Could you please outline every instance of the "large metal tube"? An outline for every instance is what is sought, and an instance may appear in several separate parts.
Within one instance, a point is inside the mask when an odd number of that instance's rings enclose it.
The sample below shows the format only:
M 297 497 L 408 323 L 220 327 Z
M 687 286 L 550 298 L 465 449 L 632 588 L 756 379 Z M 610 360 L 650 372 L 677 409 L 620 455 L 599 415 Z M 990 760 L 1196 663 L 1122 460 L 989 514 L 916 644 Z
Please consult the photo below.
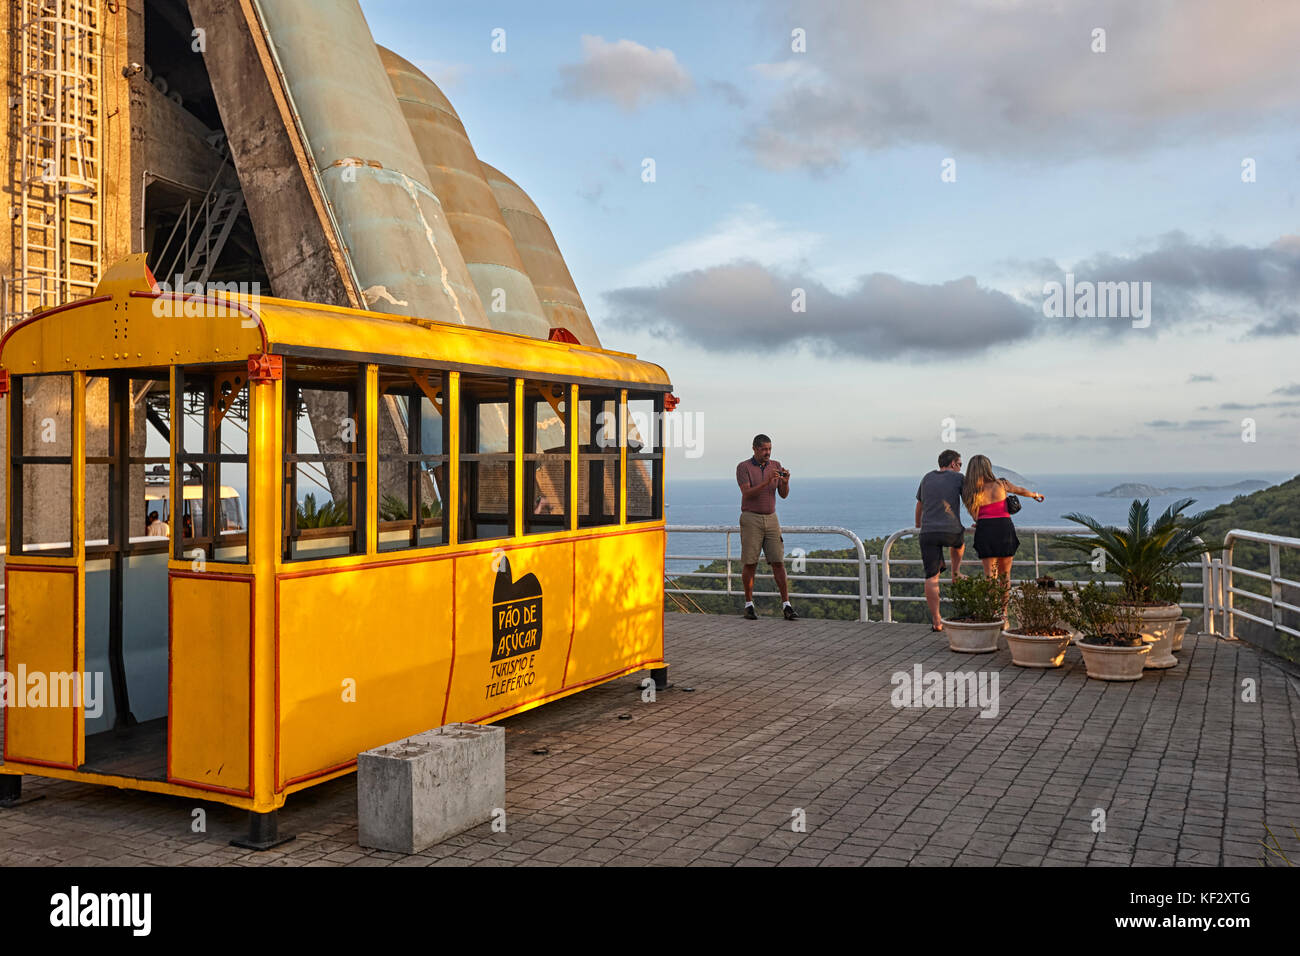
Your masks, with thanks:
M 444 212 L 482 302 L 489 327 L 546 339 L 551 327 L 525 268 L 460 118 L 443 93 L 424 73 L 397 54 L 380 46 L 380 57 L 422 160 L 433 191 L 441 200 Z
M 306 0 L 253 0 L 302 133 L 368 309 L 487 328 L 482 304 L 395 97 L 366 22 L 356 0 L 332 0 L 327 4 Z
M 504 221 L 509 229 L 525 269 L 531 280 L 552 328 L 564 328 L 574 335 L 580 343 L 599 347 L 600 342 L 553 234 L 538 208 L 520 187 L 494 167 L 481 162 L 484 175 L 495 196 Z

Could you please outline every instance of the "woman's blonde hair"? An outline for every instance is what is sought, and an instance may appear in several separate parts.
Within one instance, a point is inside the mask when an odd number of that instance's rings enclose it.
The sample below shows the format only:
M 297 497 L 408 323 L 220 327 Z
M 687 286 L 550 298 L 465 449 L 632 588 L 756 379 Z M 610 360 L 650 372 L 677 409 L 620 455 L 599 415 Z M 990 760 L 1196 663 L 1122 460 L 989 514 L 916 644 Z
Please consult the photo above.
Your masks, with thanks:
M 997 481 L 989 459 L 982 455 L 975 455 L 968 461 L 961 494 L 962 499 L 970 513 L 974 513 L 976 500 L 982 491 L 985 485 Z

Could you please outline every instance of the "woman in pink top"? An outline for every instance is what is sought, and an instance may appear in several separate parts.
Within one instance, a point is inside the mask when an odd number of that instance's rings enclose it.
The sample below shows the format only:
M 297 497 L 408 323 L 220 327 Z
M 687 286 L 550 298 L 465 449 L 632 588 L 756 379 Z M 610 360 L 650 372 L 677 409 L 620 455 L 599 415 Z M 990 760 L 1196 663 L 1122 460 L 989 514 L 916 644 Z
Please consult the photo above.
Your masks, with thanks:
M 998 575 L 1009 580 L 1013 561 L 1019 542 L 1006 503 L 1007 494 L 1023 495 L 1043 502 L 1044 495 L 995 477 L 988 457 L 976 454 L 968 463 L 962 490 L 962 500 L 976 522 L 974 545 L 987 577 Z

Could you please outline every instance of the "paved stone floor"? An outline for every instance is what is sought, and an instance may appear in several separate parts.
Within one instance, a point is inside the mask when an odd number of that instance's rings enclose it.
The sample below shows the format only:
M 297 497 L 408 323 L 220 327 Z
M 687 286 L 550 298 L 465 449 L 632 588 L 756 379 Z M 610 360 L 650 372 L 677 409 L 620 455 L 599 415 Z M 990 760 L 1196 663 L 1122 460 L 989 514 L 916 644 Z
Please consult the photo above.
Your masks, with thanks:
M 674 688 L 643 704 L 636 674 L 507 721 L 507 830 L 496 834 L 486 824 L 414 856 L 365 850 L 357 846 L 354 776 L 336 780 L 291 798 L 281 817 L 281 830 L 298 836 L 291 844 L 260 854 L 229 847 L 228 839 L 243 832 L 243 814 L 220 805 L 27 777 L 24 790 L 47 798 L 0 814 L 0 865 L 190 864 L 368 866 L 601 864 L 606 865 L 1258 865 L 1268 825 L 1294 861 L 1300 854 L 1291 826 L 1300 827 L 1300 679 L 1249 646 L 1189 635 L 1177 667 L 1126 685 L 1087 680 L 1076 648 L 1058 671 L 1014 668 L 1007 651 L 977 656 L 952 654 L 942 636 L 918 625 L 732 618 L 671 614 L 666 627 Z M 972 707 L 898 708 L 891 703 L 891 675 L 919 664 L 926 671 L 980 671 L 998 677 L 998 714 L 984 718 Z M 191 833 L 192 810 L 206 809 L 207 833 Z M 1255 681 L 1256 701 L 1242 701 L 1245 679 Z

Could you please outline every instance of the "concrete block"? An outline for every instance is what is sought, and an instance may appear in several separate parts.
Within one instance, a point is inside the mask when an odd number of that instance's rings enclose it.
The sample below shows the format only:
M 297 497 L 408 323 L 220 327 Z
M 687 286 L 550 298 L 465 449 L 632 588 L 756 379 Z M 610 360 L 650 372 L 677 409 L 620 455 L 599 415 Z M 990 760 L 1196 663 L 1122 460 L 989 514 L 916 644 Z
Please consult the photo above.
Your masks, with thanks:
M 454 723 L 358 754 L 357 779 L 359 845 L 402 853 L 415 853 L 456 834 L 491 820 L 495 808 L 505 808 L 505 744 L 503 727 Z

